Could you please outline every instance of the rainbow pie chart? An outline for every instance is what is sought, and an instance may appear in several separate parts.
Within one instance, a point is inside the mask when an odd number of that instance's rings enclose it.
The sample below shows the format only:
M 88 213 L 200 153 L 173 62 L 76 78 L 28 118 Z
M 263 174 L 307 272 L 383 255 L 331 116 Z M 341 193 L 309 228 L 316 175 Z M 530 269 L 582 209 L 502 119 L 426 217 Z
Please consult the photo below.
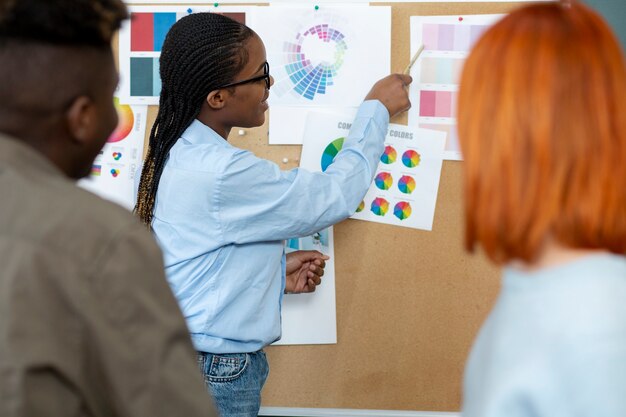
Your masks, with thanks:
M 382 172 L 378 174 L 377 174 L 374 180 L 376 187 L 382 190 L 387 190 L 392 187 L 393 182 L 393 178 L 391 174 L 387 172 Z
M 365 207 L 365 203 L 366 202 L 362 201 L 361 202 L 357 208 L 356 211 L 357 213 L 363 211 L 363 210 Z
M 402 154 L 402 162 L 406 167 L 411 168 L 415 167 L 416 166 L 420 163 L 420 154 L 417 152 L 413 150 L 408 150 Z
M 384 151 L 380 159 L 384 164 L 391 164 L 395 162 L 397 158 L 397 153 L 395 149 L 391 146 L 386 146 Z
M 132 130 L 134 123 L 134 117 L 132 109 L 129 105 L 123 105 L 119 103 L 119 100 L 116 96 L 114 99 L 114 104 L 118 114 L 118 124 L 116 128 L 106 142 L 112 143 L 122 141 L 129 135 Z
M 404 175 L 399 179 L 398 184 L 398 188 L 402 193 L 406 194 L 410 194 L 415 190 L 416 184 L 416 183 L 413 177 L 406 175 Z
M 385 216 L 388 211 L 389 207 L 389 203 L 386 199 L 382 198 L 376 198 L 372 201 L 371 206 L 371 208 L 370 208 L 373 213 L 378 216 Z
M 398 203 L 394 206 L 394 210 L 393 212 L 394 216 L 401 220 L 404 220 L 410 217 L 412 210 L 410 204 L 407 202 L 403 202 L 403 201 Z
M 344 141 L 344 137 L 341 137 L 334 140 L 324 149 L 321 160 L 321 168 L 323 173 L 333 161 L 335 157 L 339 152 L 342 148 Z

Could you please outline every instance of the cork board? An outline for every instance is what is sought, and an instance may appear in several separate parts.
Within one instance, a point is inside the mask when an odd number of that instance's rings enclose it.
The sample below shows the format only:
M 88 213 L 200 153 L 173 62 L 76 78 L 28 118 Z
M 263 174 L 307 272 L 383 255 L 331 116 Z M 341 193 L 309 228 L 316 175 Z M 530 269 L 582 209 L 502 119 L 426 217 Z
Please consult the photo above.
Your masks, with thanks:
M 335 263 L 338 343 L 334 345 L 271 346 L 266 349 L 271 367 L 270 375 L 263 392 L 263 406 L 446 411 L 460 410 L 462 378 L 465 361 L 475 335 L 492 306 L 499 289 L 499 273 L 482 255 L 469 256 L 463 249 L 461 173 L 462 162 L 444 161 L 432 232 L 428 232 L 349 219 L 335 226 Z M 392 71 L 401 72 L 409 60 L 409 21 L 411 15 L 457 15 L 506 13 L 523 3 L 434 3 L 377 3 L 373 6 L 392 6 Z M 234 145 L 254 152 L 257 156 L 274 161 L 284 169 L 294 168 L 298 164 L 301 146 L 268 146 L 267 124 L 258 128 L 246 129 L 246 135 L 239 136 L 234 128 L 229 141 Z M 155 119 L 157 110 L 153 105 L 148 111 L 148 131 Z M 396 118 L 391 122 L 406 124 L 406 114 Z

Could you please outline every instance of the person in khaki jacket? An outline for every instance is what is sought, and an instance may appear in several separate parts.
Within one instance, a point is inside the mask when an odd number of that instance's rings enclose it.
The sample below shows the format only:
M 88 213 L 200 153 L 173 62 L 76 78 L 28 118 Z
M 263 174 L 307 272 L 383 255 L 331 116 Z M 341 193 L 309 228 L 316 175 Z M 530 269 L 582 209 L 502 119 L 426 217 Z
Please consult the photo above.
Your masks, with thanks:
M 110 40 L 128 14 L 121 0 L 0 0 L 0 417 L 127 416 L 217 416 L 200 376 L 185 322 L 165 280 L 161 254 L 147 229 L 125 210 L 76 187 L 73 180 L 88 175 L 94 159 L 118 121 L 112 98 L 118 81 Z

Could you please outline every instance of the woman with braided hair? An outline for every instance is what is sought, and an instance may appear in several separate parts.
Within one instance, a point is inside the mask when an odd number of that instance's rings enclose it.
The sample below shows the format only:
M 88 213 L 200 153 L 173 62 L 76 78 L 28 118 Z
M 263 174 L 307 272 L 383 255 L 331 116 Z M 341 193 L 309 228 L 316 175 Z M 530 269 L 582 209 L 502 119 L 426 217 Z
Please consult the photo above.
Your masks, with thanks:
M 136 211 L 143 222 L 151 228 L 164 252 L 167 276 L 187 321 L 205 379 L 222 416 L 256 416 L 260 406 L 260 392 L 268 374 L 268 364 L 262 349 L 281 337 L 281 302 L 283 292 L 310 292 L 319 284 L 324 258 L 315 250 L 285 257 L 284 239 L 309 235 L 348 217 L 354 212 L 370 185 L 381 153 L 390 117 L 408 108 L 410 104 L 405 86 L 411 82 L 410 76 L 391 75 L 376 83 L 361 106 L 342 150 L 325 173 L 314 173 L 299 169 L 281 171 L 275 164 L 228 144 L 227 138 L 232 127 L 254 127 L 264 124 L 270 87 L 273 83 L 263 42 L 251 29 L 226 17 L 210 13 L 198 13 L 184 17 L 173 25 L 163 44 L 160 65 L 162 87 L 159 112 L 150 136 L 149 148 L 140 181 Z

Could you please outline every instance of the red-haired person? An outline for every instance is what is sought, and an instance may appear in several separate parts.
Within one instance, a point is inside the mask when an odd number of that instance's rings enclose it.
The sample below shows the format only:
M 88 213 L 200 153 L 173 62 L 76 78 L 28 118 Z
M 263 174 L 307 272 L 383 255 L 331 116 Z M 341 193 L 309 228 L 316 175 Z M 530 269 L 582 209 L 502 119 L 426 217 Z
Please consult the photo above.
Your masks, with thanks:
M 470 252 L 479 246 L 494 263 L 503 266 L 503 281 L 499 298 L 476 339 L 468 360 L 464 382 L 463 417 L 611 417 L 626 416 L 626 198 L 626 69 L 619 45 L 604 21 L 590 9 L 574 1 L 533 5 L 517 9 L 485 33 L 468 57 L 462 75 L 458 114 L 461 148 L 465 158 L 464 171 L 466 246 Z

